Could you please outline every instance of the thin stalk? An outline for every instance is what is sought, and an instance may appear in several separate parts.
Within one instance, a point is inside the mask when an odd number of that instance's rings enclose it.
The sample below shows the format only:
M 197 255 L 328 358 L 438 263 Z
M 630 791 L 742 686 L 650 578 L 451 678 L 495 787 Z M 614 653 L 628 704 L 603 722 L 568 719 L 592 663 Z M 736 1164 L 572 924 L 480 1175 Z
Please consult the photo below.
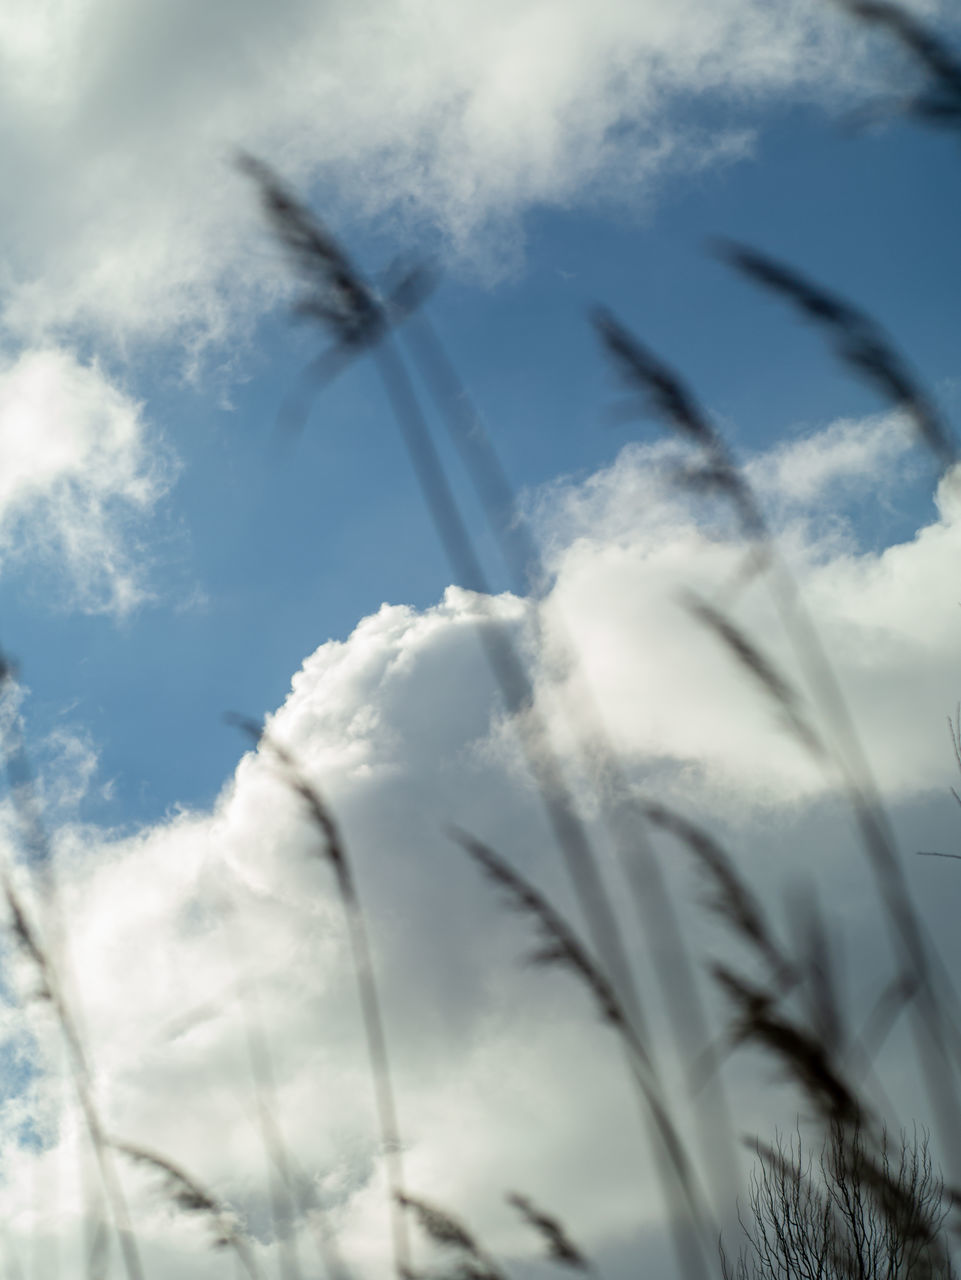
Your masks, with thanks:
M 506 895 L 509 906 L 532 921 L 542 936 L 539 945 L 529 958 L 532 964 L 561 967 L 574 974 L 590 994 L 602 1019 L 615 1029 L 623 1048 L 628 1071 L 641 1103 L 642 1115 L 649 1125 L 657 1147 L 665 1155 L 672 1179 L 665 1180 L 671 1229 L 677 1257 L 687 1274 L 705 1274 L 704 1242 L 714 1235 L 704 1215 L 702 1195 L 696 1183 L 695 1173 L 659 1087 L 649 1052 L 627 1013 L 618 992 L 572 926 L 537 888 L 490 847 L 455 827 L 450 834 Z M 677 1209 L 689 1217 L 697 1231 L 691 1236 Z
M 231 1249 L 235 1259 L 250 1280 L 261 1280 L 261 1273 L 255 1258 L 244 1236 L 237 1228 L 228 1207 L 180 1166 L 168 1158 L 138 1145 L 114 1140 L 112 1147 L 135 1162 L 160 1173 L 167 1183 L 173 1203 L 183 1210 L 203 1215 L 216 1231 L 215 1246 Z
M 620 867 L 631 888 L 631 898 L 663 995 L 663 1004 L 681 1062 L 701 1061 L 713 1038 L 688 947 L 656 853 L 647 834 L 647 821 L 607 734 L 589 689 L 584 681 L 580 720 L 566 699 L 564 704 L 577 748 L 580 766 L 597 793 L 604 825 L 612 841 Z M 464 465 L 518 595 L 532 598 L 536 618 L 540 592 L 546 589 L 548 575 L 536 543 L 484 422 L 424 308 L 410 315 L 404 329 L 407 347 Z M 739 1182 L 739 1163 L 730 1108 L 721 1074 L 713 1070 L 707 1078 L 708 1087 L 694 1093 L 705 1157 L 718 1207 L 730 1201 L 732 1176 Z M 566 670 L 581 672 L 578 653 L 557 618 L 553 637 Z
M 244 1035 L 253 1086 L 256 1115 L 262 1144 L 268 1159 L 269 1192 L 274 1236 L 278 1243 L 278 1267 L 282 1280 L 300 1280 L 301 1274 L 295 1235 L 288 1239 L 284 1226 L 285 1210 L 292 1211 L 295 1203 L 287 1149 L 277 1116 L 276 1091 L 272 1063 L 263 1030 L 258 994 L 255 986 L 249 993 L 244 984 L 237 984 L 237 996 L 241 1010 Z M 234 971 L 239 972 L 239 958 L 230 929 L 226 933 Z
M 509 713 L 516 718 L 523 748 L 556 839 L 563 854 L 594 945 L 635 1020 L 639 1015 L 638 998 L 619 924 L 608 899 L 587 834 L 575 810 L 545 725 L 535 709 L 533 692 L 529 678 L 502 627 L 492 625 L 480 628 L 481 641 Z M 457 580 L 480 596 L 489 598 L 491 590 L 474 551 L 410 380 L 388 336 L 375 351 L 375 360 L 409 454 L 426 505 Z
M 487 595 L 487 586 L 405 368 L 392 346 L 390 313 L 373 294 L 325 227 L 288 191 L 264 164 L 246 159 L 242 165 L 255 180 L 276 233 L 310 291 L 299 307 L 326 327 L 345 351 L 372 353 L 408 451 L 429 512 L 457 578 L 470 589 Z M 499 626 L 481 626 L 481 640 L 508 710 L 519 727 L 522 745 L 588 924 L 591 939 L 641 1034 L 640 1008 L 619 926 L 606 894 L 587 834 L 572 804 L 562 770 L 542 721 L 535 711 L 529 680 L 510 642 Z
M 145 1280 L 138 1244 L 131 1225 L 126 1199 L 115 1168 L 108 1142 L 93 1096 L 89 1067 L 77 1026 L 66 1003 L 55 967 L 29 920 L 8 872 L 4 871 L 0 877 L 0 884 L 13 918 L 13 926 L 16 937 L 37 968 L 42 984 L 42 992 L 50 1001 L 66 1045 L 77 1097 L 94 1153 L 99 1174 L 111 1212 L 128 1280 Z
M 767 569 L 766 581 L 789 643 L 825 727 L 830 755 L 855 818 L 894 941 L 905 967 L 920 979 L 916 1017 L 928 1044 L 914 1040 L 928 1093 L 955 1161 L 954 1179 L 961 1177 L 961 1114 L 946 1037 L 946 1018 L 934 986 L 934 964 L 940 988 L 958 1004 L 949 976 L 925 936 L 897 857 L 893 834 L 844 695 L 789 569 L 780 554 L 755 495 L 730 450 L 683 382 L 609 313 L 599 311 L 594 320 L 603 341 L 628 383 L 650 396 L 655 411 L 701 453 L 704 465 L 690 475 L 700 486 L 725 496 L 731 503 L 761 565 Z M 790 271 L 748 253 L 752 274 L 762 274 L 771 286 L 791 293 L 804 310 L 835 327 L 854 345 L 843 350 L 863 371 L 878 372 L 897 388 L 919 416 L 919 430 L 942 460 L 955 457 L 953 443 L 941 437 L 940 424 L 927 421 L 926 400 L 898 366 L 891 374 L 888 357 L 897 366 L 897 359 L 877 336 L 870 319 L 794 277 Z M 734 258 L 743 265 L 745 254 L 735 247 Z
M 94 1153 L 101 1183 L 110 1208 L 129 1280 L 143 1280 L 143 1269 L 122 1186 L 118 1178 L 94 1100 L 80 1023 L 67 992 L 67 970 L 63 949 L 64 929 L 54 874 L 52 851 L 38 797 L 36 783 L 25 746 L 18 714 L 14 711 L 4 728 L 6 740 L 3 757 L 9 790 L 28 856 L 28 869 L 38 885 L 47 913 L 52 946 L 43 940 L 30 921 L 8 872 L 0 874 L 0 885 L 12 915 L 15 935 L 39 972 L 43 993 L 48 997 L 60 1027 L 74 1086 Z M 0 649 L 0 693 L 8 693 L 17 680 L 17 668 Z
M 405 1218 L 398 1197 L 404 1194 L 402 1148 L 385 1031 L 367 928 L 352 875 L 346 867 L 341 880 L 341 897 L 351 950 L 359 1000 L 375 1085 L 378 1112 L 383 1136 L 384 1154 L 391 1195 L 391 1220 L 395 1254 L 399 1276 L 410 1270 L 410 1247 Z
M 400 1278 L 411 1272 L 409 1234 L 401 1203 L 405 1193 L 401 1141 L 386 1036 L 365 917 L 340 830 L 320 792 L 306 779 L 293 756 L 282 746 L 255 725 L 239 720 L 240 725 L 273 754 L 283 768 L 293 789 L 305 803 L 323 841 L 322 857 L 333 870 L 346 926 L 373 1083 L 388 1183 L 391 1233 L 396 1271 Z

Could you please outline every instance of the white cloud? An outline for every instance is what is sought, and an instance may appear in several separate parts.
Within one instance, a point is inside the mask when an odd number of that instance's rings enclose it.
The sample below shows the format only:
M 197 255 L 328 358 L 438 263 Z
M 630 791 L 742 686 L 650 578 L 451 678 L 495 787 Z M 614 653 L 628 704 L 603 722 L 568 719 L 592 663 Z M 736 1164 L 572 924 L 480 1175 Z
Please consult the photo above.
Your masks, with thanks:
M 385 606 L 342 643 L 328 642 L 307 659 L 269 727 L 329 797 L 350 849 L 372 928 L 412 1187 L 460 1212 L 505 1256 L 529 1257 L 535 1247 L 506 1210 L 501 1193 L 518 1186 L 557 1211 L 601 1263 L 635 1247 L 657 1251 L 662 1210 L 617 1053 L 570 974 L 518 968 L 514 960 L 533 939 L 443 834 L 452 819 L 490 841 L 572 913 L 570 897 L 530 784 L 505 740 L 474 627 L 494 614 L 519 635 L 525 612 L 508 596 L 489 604 L 454 588 L 428 611 Z M 269 1187 L 245 1039 L 245 1019 L 253 1018 L 271 1052 L 275 1113 L 298 1163 L 312 1176 L 351 1261 L 365 1274 L 381 1274 L 388 1238 L 372 1101 L 339 902 L 304 807 L 265 755 L 247 754 L 212 814 L 185 814 L 124 840 L 87 828 L 58 833 L 63 918 L 67 921 L 73 977 L 109 1130 L 171 1156 L 236 1204 L 271 1259 Z M 712 591 L 729 576 L 739 554 L 731 538 L 696 523 L 689 500 L 662 486 L 666 449 L 633 447 L 597 477 L 552 491 L 552 612 L 563 612 L 631 780 L 703 813 L 715 829 L 736 835 L 739 861 L 764 897 L 804 870 L 817 875 L 833 920 L 850 943 L 855 990 L 888 971 L 867 882 L 835 801 L 777 728 L 770 708 L 674 602 L 681 587 Z M 915 844 L 928 845 L 937 809 L 908 808 L 951 780 L 953 761 L 939 728 L 956 695 L 956 591 L 961 509 L 949 478 L 940 487 L 940 517 L 910 540 L 880 553 L 817 538 L 817 520 L 792 524 L 794 566 L 846 687 L 885 793 Z M 57 1236 L 67 1254 L 80 1246 L 85 1191 L 75 1183 L 83 1141 L 62 1105 L 49 1011 L 5 997 L 0 1025 L 7 1046 L 21 1045 L 40 1075 L 8 1074 L 8 1099 L 0 1109 L 3 1217 L 14 1246 Z M 803 485 L 794 485 L 791 449 L 751 462 L 754 473 L 775 475 L 797 503 L 848 475 L 853 452 L 880 472 L 898 452 L 885 419 L 833 428 L 793 446 Z M 159 1198 L 155 1179 L 125 1175 L 142 1244 L 157 1277 L 207 1274 L 205 1233 Z M 740 1060 L 733 1087 L 746 1123 L 763 1129 L 795 1106 Z M 751 634 L 778 648 L 756 582 L 734 605 Z M 702 916 L 682 911 L 695 954 L 719 945 Z M 22 1124 L 31 1116 L 52 1145 L 38 1155 L 23 1146 Z M 927 906 L 952 942 L 945 895 Z M 908 1069 L 894 1057 L 895 1094 L 905 1096 Z M 673 857 L 665 866 L 673 888 L 690 893 Z M 21 964 L 21 998 L 36 984 Z M 643 963 L 645 991 L 658 970 Z
M 873 74 L 863 39 L 850 22 L 816 0 L 796 0 L 775 10 L 761 0 L 692 0 L 666 7 L 654 0 L 537 0 L 449 5 L 440 0 L 226 3 L 11 0 L 0 17 L 0 223 L 5 251 L 0 274 L 0 321 L 8 354 L 2 369 L 5 473 L 0 483 L 0 555 L 26 543 L 63 562 L 82 607 L 129 610 L 143 595 L 123 514 L 150 505 L 164 464 L 143 437 L 139 410 L 99 367 L 69 352 L 106 349 L 123 358 L 141 339 L 176 340 L 190 370 L 199 350 L 244 330 L 287 281 L 263 230 L 253 191 L 230 163 L 239 146 L 260 153 L 300 184 L 313 186 L 337 218 L 394 216 L 418 245 L 440 239 L 462 257 L 513 252 L 528 208 L 605 196 L 643 202 L 667 172 L 734 160 L 751 150 L 750 127 L 678 126 L 674 104 L 711 93 L 741 102 L 776 93 L 838 100 Z
M 737 806 L 749 792 L 755 800 L 775 801 L 815 795 L 832 786 L 821 768 L 784 729 L 784 715 L 713 635 L 689 613 L 685 591 L 719 602 L 748 636 L 758 637 L 783 670 L 796 680 L 797 665 L 763 578 L 741 583 L 746 552 L 731 522 L 715 511 L 708 524 L 696 501 L 671 482 L 678 454 L 670 444 L 627 447 L 613 466 L 581 484 L 553 486 L 541 512 L 557 581 L 549 605 L 582 661 L 583 674 L 621 749 L 640 758 L 661 758 L 695 768 L 720 801 L 733 790 Z M 940 519 L 907 543 L 877 553 L 858 547 L 854 525 L 826 512 L 826 503 L 889 485 L 895 461 L 902 476 L 915 464 L 902 461 L 913 440 L 898 417 L 880 416 L 857 423 L 842 422 L 748 462 L 747 473 L 767 497 L 778 521 L 785 553 L 818 625 L 822 640 L 844 688 L 885 791 L 894 796 L 947 784 L 941 727 L 958 694 L 954 655 L 961 629 L 956 597 L 949 585 L 961 534 L 956 517 L 955 476 L 947 476 L 939 488 Z
M 28 351 L 0 366 L 0 456 L 4 457 L 0 485 L 0 562 L 28 557 L 33 567 L 48 570 L 50 596 L 89 611 L 126 612 L 142 600 L 145 592 L 135 554 L 134 523 L 149 511 L 164 487 L 166 466 L 156 441 L 148 441 L 139 405 L 110 381 L 96 363 L 84 364 L 65 350 L 50 347 Z
M 228 160 L 241 144 L 329 192 L 339 211 L 396 217 L 470 255 L 493 225 L 516 232 L 526 208 L 614 191 L 642 198 L 672 169 L 743 155 L 749 135 L 677 128 L 670 106 L 704 92 L 741 100 L 777 93 L 840 100 L 873 74 L 860 43 L 837 13 L 815 1 L 512 0 L 235 3 L 12 3 L 0 13 L 0 222 L 6 239 L 2 323 L 26 351 L 0 368 L 0 560 L 29 555 L 61 568 L 80 607 L 124 612 L 145 594 L 128 535 L 164 486 L 137 404 L 102 372 L 58 346 L 71 337 L 220 339 L 250 303 L 272 297 L 277 266 L 263 245 L 252 199 Z M 508 742 L 474 630 L 492 612 L 519 635 L 525 609 L 508 596 L 488 607 L 453 588 L 433 610 L 387 607 L 307 659 L 270 728 L 328 793 L 349 842 L 372 925 L 412 1185 L 463 1213 L 508 1257 L 534 1251 L 499 1200 L 514 1185 L 544 1201 L 598 1257 L 661 1223 L 660 1203 L 616 1055 L 569 975 L 517 970 L 526 926 L 505 914 L 442 831 L 453 820 L 491 841 L 572 910 L 531 785 Z M 125 839 L 74 826 L 57 834 L 73 983 L 108 1129 L 180 1161 L 238 1207 L 273 1266 L 269 1165 L 258 1129 L 245 1022 L 253 1018 L 271 1052 L 277 1121 L 337 1227 L 345 1252 L 368 1274 L 384 1274 L 386 1221 L 371 1095 L 339 904 L 303 808 L 264 758 L 247 755 L 212 814 L 185 814 Z M 872 975 L 883 968 L 846 845 L 809 857 L 795 802 L 834 818 L 830 786 L 779 727 L 775 711 L 677 602 L 682 588 L 710 595 L 732 581 L 744 552 L 716 511 L 707 520 L 663 484 L 670 448 L 633 448 L 588 482 L 554 486 L 540 518 L 554 574 L 547 640 L 563 625 L 633 781 L 706 809 L 741 834 L 750 871 L 771 887 L 794 850 L 821 871 Z M 845 423 L 748 464 L 784 529 L 786 548 L 846 689 L 885 794 L 901 805 L 949 782 L 953 765 L 939 729 L 955 699 L 961 502 L 945 480 L 937 521 L 882 554 L 859 547 L 852 528 L 822 520 L 825 503 L 904 462 L 899 423 Z M 46 1238 L 70 1261 L 81 1257 L 92 1175 L 48 1007 L 34 999 L 37 976 L 11 954 L 0 1014 L 6 1097 L 0 1103 L 0 1209 L 11 1246 L 41 1260 Z M 126 1169 L 135 1221 L 152 1277 L 208 1275 L 211 1263 L 203 1230 Z M 760 584 L 725 595 L 740 623 L 794 669 Z M 65 735 L 60 744 L 79 788 L 94 766 L 88 743 Z M 765 823 L 777 825 L 778 869 L 770 867 Z M 554 696 L 551 660 L 539 674 L 545 707 Z M 699 952 L 703 925 L 686 917 Z
M 0 34 L 0 156 L 6 176 L 0 211 L 6 249 L 4 315 L 7 326 L 30 339 L 81 327 L 124 343 L 138 335 L 222 337 L 238 304 L 272 295 L 277 268 L 258 240 L 251 194 L 228 162 L 239 145 L 262 154 L 298 181 L 320 181 L 326 206 L 373 216 L 394 213 L 420 234 L 433 229 L 468 257 L 482 250 L 477 237 L 493 218 L 502 243 L 516 242 L 516 218 L 532 205 L 576 201 L 601 189 L 643 200 L 666 171 L 743 156 L 750 134 L 676 125 L 671 109 L 677 100 L 719 93 L 742 103 L 765 94 L 815 95 L 818 101 L 838 100 L 872 76 L 862 34 L 829 6 L 806 0 L 772 6 L 762 0 L 691 0 L 666 6 L 654 0 L 470 0 L 452 7 L 441 0 L 378 0 L 365 4 L 285 0 L 275 5 L 101 0 L 40 5 L 23 1 L 6 6 Z
M 878 487 L 902 483 L 912 464 L 919 473 L 923 464 L 919 456 L 913 425 L 906 415 L 891 412 L 860 419 L 841 419 L 814 434 L 782 442 L 747 465 L 751 484 L 770 502 L 782 501 L 809 510 L 813 506 L 828 507 L 853 489 L 877 493 Z

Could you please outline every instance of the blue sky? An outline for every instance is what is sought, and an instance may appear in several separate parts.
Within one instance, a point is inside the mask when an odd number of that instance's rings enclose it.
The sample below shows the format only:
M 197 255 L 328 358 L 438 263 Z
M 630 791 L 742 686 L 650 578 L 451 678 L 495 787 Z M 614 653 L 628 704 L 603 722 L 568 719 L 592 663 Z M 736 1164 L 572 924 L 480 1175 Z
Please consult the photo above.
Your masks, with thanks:
M 925 132 L 896 118 L 868 132 L 811 104 L 705 105 L 684 104 L 699 129 L 719 109 L 724 127 L 751 133 L 742 156 L 659 179 L 637 202 L 592 189 L 565 209 L 541 205 L 518 211 L 509 233 L 516 241 L 506 267 L 450 259 L 430 309 L 520 492 L 563 475 L 581 475 L 611 462 L 625 441 L 657 437 L 656 424 L 620 421 L 611 410 L 622 399 L 593 338 L 587 315 L 597 301 L 609 306 L 687 377 L 741 451 L 811 431 L 834 417 L 872 412 L 881 403 L 839 368 L 819 334 L 806 329 L 777 301 L 761 296 L 709 255 L 712 235 L 731 235 L 792 262 L 881 318 L 948 410 L 956 408 L 953 283 L 958 254 L 952 214 L 961 186 L 952 136 Z M 318 399 L 303 437 L 277 449 L 275 415 L 303 365 L 326 339 L 290 321 L 281 305 L 251 318 L 255 326 L 238 341 L 211 345 L 187 382 L 176 343 L 153 343 L 114 368 L 168 457 L 169 487 L 138 536 L 138 570 L 152 598 L 124 618 L 63 608 L 61 585 L 28 560 L 3 585 L 6 646 L 19 660 L 30 692 L 29 725 L 42 733 L 64 719 L 89 734 L 99 756 L 98 781 L 112 783 L 106 804 L 95 787 L 84 799 L 84 816 L 122 823 L 156 819 L 175 805 L 209 804 L 236 762 L 237 742 L 220 717 L 229 708 L 260 716 L 279 704 L 301 659 L 326 638 L 345 639 L 357 621 L 386 602 L 424 606 L 437 599 L 450 578 L 379 387 L 364 361 Z M 417 232 L 390 218 L 342 217 L 335 229 L 360 263 L 373 271 L 401 252 L 418 252 Z M 861 536 L 871 541 L 911 532 L 923 514 L 929 485 L 897 494 L 894 510 L 862 512 Z M 474 530 L 484 538 L 468 492 L 461 487 Z M 302 191 L 323 212 L 323 189 Z M 495 557 L 487 558 L 495 584 L 504 581 Z M 267 230 L 247 251 L 264 256 Z
M 728 236 L 784 260 L 882 322 L 952 424 L 961 425 L 957 344 L 961 168 L 957 135 L 923 128 L 898 109 L 922 82 L 889 39 L 816 2 L 521 0 L 179 5 L 65 2 L 13 5 L 0 21 L 0 154 L 11 177 L 1 198 L 0 445 L 11 459 L 0 485 L 0 644 L 20 665 L 15 701 L 61 868 L 73 965 L 110 1126 L 199 1172 L 245 1214 L 266 1266 L 277 1260 L 242 1048 L 239 990 L 258 990 L 278 1072 L 278 1120 L 331 1210 L 358 1275 L 378 1275 L 386 1252 L 381 1174 L 337 908 L 291 794 L 222 716 L 263 717 L 331 797 L 359 866 L 381 962 L 412 1184 L 473 1215 L 505 1255 L 525 1267 L 531 1246 L 497 1209 L 501 1169 L 571 1217 L 615 1279 L 665 1247 L 656 1185 L 623 1126 L 624 1084 L 599 1052 L 578 995 L 512 967 L 520 932 L 451 855 L 443 827 L 454 820 L 503 848 L 570 907 L 529 783 L 476 646 L 476 625 L 493 616 L 519 642 L 566 768 L 580 776 L 556 703 L 580 708 L 588 685 L 632 784 L 670 799 L 728 833 L 771 901 L 808 869 L 849 941 L 852 991 L 862 994 L 886 964 L 839 795 L 676 603 L 683 590 L 721 591 L 738 564 L 739 540 L 669 482 L 678 447 L 654 420 L 617 416 L 624 398 L 588 321 L 602 303 L 685 377 L 747 466 L 838 667 L 906 851 L 952 844 L 952 759 L 943 723 L 957 699 L 959 500 L 955 473 L 940 478 L 901 414 L 841 368 L 822 335 L 711 255 L 711 237 Z M 489 430 L 553 574 L 535 646 L 526 602 L 505 595 L 486 607 L 455 587 L 370 360 L 360 359 L 318 397 L 300 438 L 277 441 L 277 410 L 326 336 L 291 320 L 292 276 L 233 157 L 241 147 L 271 163 L 372 277 L 399 256 L 435 261 L 440 279 L 428 309 Z M 84 1140 L 57 1086 L 56 1033 L 27 998 L 31 978 L 11 953 L 1 1009 L 0 1195 L 16 1247 L 75 1249 L 94 1206 L 70 1173 Z M 208 1275 L 202 1235 L 130 1180 L 152 1275 Z M 457 495 L 496 592 L 509 585 L 455 453 L 440 441 Z M 755 1062 L 731 1083 L 752 1127 L 792 1121 L 792 1099 L 757 1100 Z M 752 588 L 730 597 L 739 622 L 791 661 L 764 594 Z M 938 864 L 917 886 L 933 925 L 956 934 Z M 910 6 L 952 39 L 961 34 L 950 4 Z M 903 1045 L 893 1047 L 889 1086 L 899 1100 L 911 1093 Z M 718 942 L 694 909 L 684 919 L 698 955 Z M 16 864 L 16 819 L 7 799 L 0 815 L 5 855 Z M 569 1153 L 595 1172 L 587 1192 Z M 677 893 L 695 897 L 672 864 Z

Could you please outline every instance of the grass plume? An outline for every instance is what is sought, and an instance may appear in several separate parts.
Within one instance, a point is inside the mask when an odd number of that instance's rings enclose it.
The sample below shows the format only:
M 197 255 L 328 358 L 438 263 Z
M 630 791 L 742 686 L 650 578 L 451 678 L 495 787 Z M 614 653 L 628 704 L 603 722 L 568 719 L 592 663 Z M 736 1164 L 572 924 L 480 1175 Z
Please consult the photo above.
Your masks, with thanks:
M 347 929 L 373 1081 L 388 1182 L 392 1240 L 396 1273 L 403 1276 L 410 1271 L 410 1248 L 405 1218 L 400 1209 L 404 1188 L 402 1148 L 384 1024 L 365 918 L 345 846 L 338 825 L 318 788 L 306 778 L 293 754 L 256 723 L 239 716 L 230 716 L 230 720 L 250 736 L 258 747 L 277 763 L 287 784 L 303 802 L 320 838 L 320 856 L 333 870 Z
M 462 516 L 409 373 L 386 328 L 380 328 L 372 347 L 375 363 L 429 513 L 457 581 L 476 593 L 486 616 L 478 631 L 486 658 L 517 731 L 520 743 L 585 919 L 592 945 L 633 1026 L 642 1026 L 642 1012 L 621 927 L 599 868 L 597 856 L 572 795 L 550 734 L 536 706 L 531 678 L 509 635 L 484 602 L 490 597 L 490 588 Z M 251 172 L 263 188 L 273 221 L 290 219 L 290 231 L 279 230 L 281 241 L 291 247 L 296 261 L 303 252 L 318 259 L 305 278 L 319 277 L 323 286 L 331 275 L 347 270 L 353 283 L 348 295 L 363 294 L 366 288 L 341 251 L 330 250 L 331 237 L 321 228 L 315 239 L 306 232 L 314 218 L 308 209 L 283 189 L 281 201 L 273 198 L 269 174 L 263 181 L 256 166 Z M 324 314 L 319 317 L 329 327 L 332 321 Z M 366 315 L 367 302 L 357 304 Z
M 442 1249 L 453 1251 L 461 1256 L 462 1262 L 457 1274 L 468 1280 L 506 1280 L 505 1274 L 464 1224 L 448 1211 L 421 1197 L 397 1193 L 398 1204 L 413 1215 L 424 1233 L 432 1243 Z M 418 1273 L 408 1272 L 409 1276 L 416 1277 Z
M 797 270 L 751 248 L 732 241 L 718 240 L 715 247 L 717 255 L 755 283 L 787 299 L 808 318 L 826 330 L 833 338 L 838 356 L 845 364 L 876 388 L 885 399 L 908 414 L 914 422 L 919 438 L 934 456 L 943 471 L 957 461 L 957 449 L 952 433 L 904 358 L 876 321 L 860 309 L 802 275 Z
M 858 20 L 886 31 L 914 58 L 930 82 L 926 90 L 907 99 L 906 111 L 927 123 L 961 132 L 961 61 L 955 51 L 927 25 L 905 7 L 883 0 L 837 0 L 841 7 Z
M 763 959 L 778 986 L 785 990 L 795 983 L 797 977 L 795 967 L 777 940 L 758 899 L 737 869 L 733 860 L 710 834 L 668 806 L 657 802 L 644 804 L 644 815 L 653 825 L 672 834 L 685 845 L 709 878 L 710 890 L 707 900 L 709 908 L 717 915 Z
M 93 1152 L 104 1194 L 110 1210 L 128 1280 L 145 1280 L 139 1246 L 131 1223 L 126 1197 L 116 1172 L 109 1144 L 94 1095 L 92 1076 L 79 1027 L 66 998 L 59 972 L 7 870 L 0 873 L 0 887 L 9 912 L 11 929 L 18 946 L 34 967 L 39 982 L 35 996 L 52 1007 L 65 1045 L 76 1095 Z
M 704 1274 L 704 1261 L 699 1240 L 710 1223 L 699 1181 L 672 1116 L 655 1063 L 639 1032 L 622 1005 L 619 995 L 571 926 L 549 901 L 502 857 L 485 844 L 455 827 L 450 833 L 494 885 L 503 892 L 508 906 L 533 923 L 540 943 L 526 956 L 529 963 L 539 966 L 554 966 L 570 971 L 587 990 L 601 1018 L 616 1031 L 625 1050 L 630 1071 L 644 1104 L 644 1114 L 652 1125 L 658 1148 L 670 1178 L 665 1184 L 679 1194 L 686 1214 L 698 1235 L 692 1239 L 680 1221 L 674 1223 L 675 1245 L 688 1275 Z
M 655 408 L 671 427 L 699 445 L 706 459 L 706 472 L 722 476 L 721 491 L 731 497 L 746 535 L 758 547 L 749 577 L 766 569 L 768 585 L 817 717 L 817 732 L 837 773 L 857 824 L 863 848 L 876 883 L 900 966 L 917 977 L 917 1000 L 911 1003 L 918 1030 L 915 1045 L 925 1085 L 951 1153 L 961 1150 L 961 1106 L 958 1089 L 961 1002 L 916 909 L 898 854 L 897 842 L 832 663 L 805 608 L 794 577 L 780 555 L 752 489 L 722 439 L 679 378 L 625 328 L 601 315 L 598 328 L 604 345 L 627 381 L 653 397 Z M 827 324 L 839 339 L 842 350 L 865 374 L 875 374 L 902 406 L 906 396 L 914 405 L 921 435 L 945 465 L 954 457 L 953 442 L 909 373 L 906 364 L 869 319 L 830 294 L 808 284 L 789 269 L 740 246 L 724 244 L 721 255 L 745 255 L 734 264 L 749 272 L 756 270 L 771 288 L 783 288 L 807 313 Z M 750 640 L 737 628 L 732 632 L 721 626 L 713 629 L 781 703 L 787 690 L 764 678 Z M 794 723 L 803 738 L 813 726 L 805 718 Z
M 727 615 L 715 606 L 693 594 L 688 594 L 686 599 L 688 611 L 708 630 L 716 636 L 742 667 L 781 710 L 790 731 L 816 760 L 827 762 L 827 752 L 819 736 L 801 705 L 801 698 L 793 684 L 747 634 Z
M 561 1221 L 538 1206 L 528 1197 L 518 1192 L 509 1192 L 506 1197 L 507 1201 L 530 1227 L 539 1235 L 546 1246 L 548 1259 L 558 1264 L 587 1272 L 592 1268 L 584 1255 L 571 1239 Z
M 678 373 L 646 346 L 606 308 L 595 308 L 591 319 L 603 347 L 623 382 L 640 396 L 639 409 L 646 404 L 670 429 L 696 447 L 701 456 L 702 463 L 679 473 L 687 487 L 703 492 L 713 492 L 728 498 L 733 504 L 745 534 L 755 543 L 754 556 L 762 555 L 769 541 L 763 514 L 733 455 L 690 389 Z
M 731 1025 L 731 1036 L 734 1043 L 754 1043 L 771 1055 L 802 1090 L 819 1114 L 827 1120 L 848 1123 L 861 1120 L 865 1113 L 856 1091 L 842 1077 L 840 1070 L 820 1037 L 794 1022 L 778 1009 L 778 994 L 765 987 L 750 983 L 723 964 L 715 964 L 712 969 L 715 978 L 732 1003 L 734 1014 Z
M 114 1140 L 111 1144 L 113 1148 L 134 1162 L 161 1173 L 172 1202 L 182 1211 L 203 1217 L 214 1232 L 213 1244 L 215 1248 L 230 1249 L 250 1280 L 261 1280 L 262 1273 L 246 1239 L 229 1208 L 220 1201 L 180 1166 L 168 1158 L 135 1144 Z

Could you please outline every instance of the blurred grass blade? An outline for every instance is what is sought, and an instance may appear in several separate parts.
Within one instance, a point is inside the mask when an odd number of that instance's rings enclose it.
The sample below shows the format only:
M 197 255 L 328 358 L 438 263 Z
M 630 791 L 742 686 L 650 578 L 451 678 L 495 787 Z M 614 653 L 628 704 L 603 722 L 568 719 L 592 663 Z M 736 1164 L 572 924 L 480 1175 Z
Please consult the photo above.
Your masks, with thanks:
M 718 240 L 715 246 L 718 256 L 756 283 L 788 299 L 805 315 L 833 335 L 839 358 L 878 390 L 884 398 L 910 415 L 921 439 L 943 470 L 957 461 L 957 448 L 951 432 L 904 359 L 878 324 L 868 315 L 843 299 L 811 281 L 794 269 L 753 249 L 732 241 Z
M 541 1237 L 547 1248 L 547 1255 L 550 1260 L 562 1265 L 585 1271 L 591 1271 L 590 1265 L 584 1255 L 571 1239 L 562 1222 L 539 1207 L 528 1197 L 516 1192 L 507 1193 L 506 1200 Z

